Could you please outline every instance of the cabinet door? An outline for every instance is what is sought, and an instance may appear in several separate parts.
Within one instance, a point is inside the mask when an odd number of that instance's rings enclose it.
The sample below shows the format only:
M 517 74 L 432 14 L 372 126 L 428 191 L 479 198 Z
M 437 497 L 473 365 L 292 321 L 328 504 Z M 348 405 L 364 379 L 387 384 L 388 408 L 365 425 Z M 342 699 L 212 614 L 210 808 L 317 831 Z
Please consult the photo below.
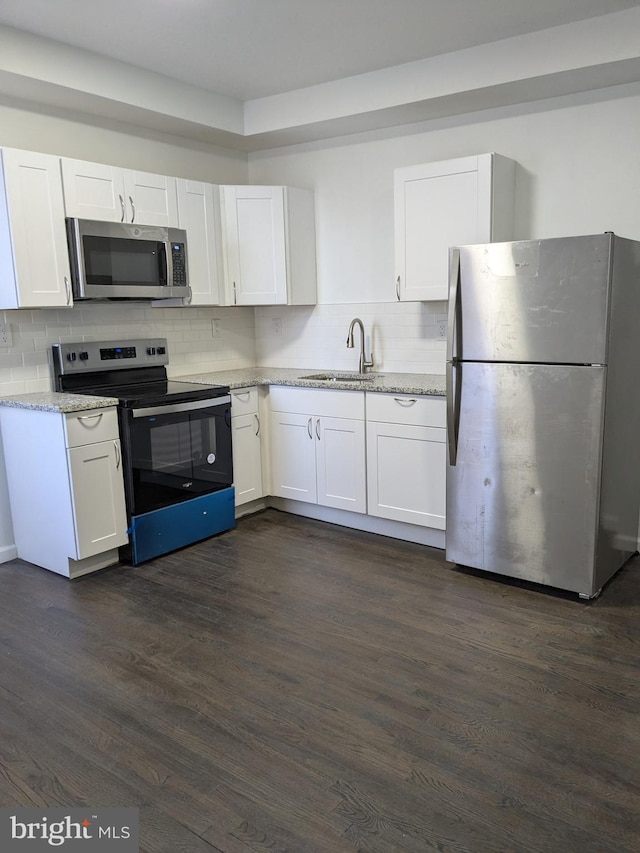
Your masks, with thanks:
M 179 220 L 179 227 L 187 231 L 189 282 L 192 294 L 190 304 L 197 305 L 220 304 L 220 251 L 221 243 L 219 201 L 219 188 L 207 183 L 178 179 L 177 184 Z
M 177 195 L 177 182 L 175 178 L 132 170 L 124 170 L 124 182 L 126 221 L 147 225 L 153 225 L 171 227 L 179 227 Z
M 366 513 L 366 462 L 364 421 L 336 418 L 314 418 L 314 431 L 316 442 L 316 460 L 318 503 L 325 506 Z
M 512 239 L 513 223 L 514 161 L 496 154 L 474 156 L 396 169 L 394 180 L 395 220 L 396 297 L 401 300 L 445 300 L 448 296 L 448 247 Z
M 367 422 L 368 511 L 370 515 L 445 530 L 446 434 L 444 429 L 409 425 Z
M 314 436 L 314 420 L 311 416 L 279 412 L 272 412 L 270 418 L 270 434 L 272 477 L 272 495 L 313 503 L 317 503 L 316 474 L 316 458 Z
M 228 291 L 228 300 L 231 304 L 246 305 L 287 304 L 287 275 L 284 202 L 284 188 L 265 186 L 225 186 L 221 188 L 224 203 L 223 226 L 224 232 L 223 247 L 225 262 L 225 274 Z
M 253 413 L 232 417 L 233 466 L 234 472 L 235 504 L 238 506 L 263 496 L 261 454 L 260 425 L 258 414 Z
M 63 158 L 61 162 L 66 216 L 92 220 L 121 222 L 130 220 L 125 205 L 125 191 L 122 169 L 102 164 Z
M 102 221 L 133 222 L 148 225 L 178 227 L 177 191 L 175 178 L 84 161 L 65 159 L 61 160 L 66 216 Z
M 17 308 L 68 306 L 71 302 L 70 274 L 64 216 L 64 205 L 58 157 L 6 148 L 2 153 L 2 169 L 0 183 L 4 183 L 6 202 L 0 211 L 0 242 L 2 246 L 0 265 L 2 276 L 0 283 L 0 307 Z
M 76 559 L 83 559 L 127 543 L 128 539 L 120 445 L 119 441 L 111 440 L 68 449 L 68 461 L 71 484 L 77 548 Z

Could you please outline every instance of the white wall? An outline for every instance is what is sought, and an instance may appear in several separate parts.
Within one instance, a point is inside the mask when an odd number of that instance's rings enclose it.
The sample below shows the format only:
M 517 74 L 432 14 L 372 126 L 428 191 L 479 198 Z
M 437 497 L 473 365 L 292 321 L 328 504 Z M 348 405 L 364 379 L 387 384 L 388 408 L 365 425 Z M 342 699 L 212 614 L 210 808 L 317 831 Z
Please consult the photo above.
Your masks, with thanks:
M 286 183 L 315 189 L 318 244 L 319 303 L 384 302 L 394 299 L 393 220 L 393 171 L 396 167 L 494 151 L 517 160 L 515 238 L 536 238 L 612 230 L 625 237 L 640 238 L 640 159 L 637 148 L 640 137 L 640 86 L 635 84 L 513 108 L 507 108 L 352 137 L 249 155 L 249 178 L 252 183 Z
M 349 318 L 359 315 L 366 323 L 378 369 L 443 373 L 446 346 L 435 338 L 436 323 L 446 306 L 442 303 L 411 303 L 400 306 L 394 303 L 393 172 L 396 167 L 494 151 L 517 161 L 514 236 L 522 239 L 610 231 L 640 240 L 640 86 L 633 84 L 590 93 L 338 139 L 249 155 L 249 178 L 252 183 L 282 183 L 315 189 L 318 256 L 318 307 L 314 309 L 256 309 L 257 353 L 261 365 L 354 369 L 358 357 L 344 347 Z M 282 335 L 274 335 L 272 319 L 282 317 Z

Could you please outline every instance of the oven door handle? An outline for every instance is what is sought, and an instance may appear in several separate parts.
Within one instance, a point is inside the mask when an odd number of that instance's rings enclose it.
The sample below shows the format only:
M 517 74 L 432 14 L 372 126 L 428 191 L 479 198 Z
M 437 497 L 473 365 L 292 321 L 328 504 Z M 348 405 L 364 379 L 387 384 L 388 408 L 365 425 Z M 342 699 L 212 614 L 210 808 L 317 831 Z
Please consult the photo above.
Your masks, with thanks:
M 131 414 L 133 418 L 193 411 L 212 408 L 230 404 L 231 400 L 230 395 L 197 401 L 191 401 L 148 407 L 131 409 Z

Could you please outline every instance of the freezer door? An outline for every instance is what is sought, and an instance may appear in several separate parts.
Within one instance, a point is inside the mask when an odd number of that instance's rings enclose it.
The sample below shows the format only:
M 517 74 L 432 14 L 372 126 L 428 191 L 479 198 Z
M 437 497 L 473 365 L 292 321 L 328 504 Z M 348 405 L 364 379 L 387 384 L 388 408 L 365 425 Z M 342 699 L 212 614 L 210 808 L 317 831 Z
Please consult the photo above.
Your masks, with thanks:
M 463 360 L 584 364 L 603 364 L 607 362 L 606 346 L 611 234 L 592 236 L 478 245 L 461 247 L 458 295 L 459 306 L 454 355 Z M 454 300 L 450 300 L 450 310 L 455 311 Z
M 606 368 L 553 365 L 483 364 L 465 363 L 457 367 L 459 422 L 456 464 L 447 467 L 446 559 L 460 564 L 588 595 L 593 594 L 600 483 L 601 439 Z

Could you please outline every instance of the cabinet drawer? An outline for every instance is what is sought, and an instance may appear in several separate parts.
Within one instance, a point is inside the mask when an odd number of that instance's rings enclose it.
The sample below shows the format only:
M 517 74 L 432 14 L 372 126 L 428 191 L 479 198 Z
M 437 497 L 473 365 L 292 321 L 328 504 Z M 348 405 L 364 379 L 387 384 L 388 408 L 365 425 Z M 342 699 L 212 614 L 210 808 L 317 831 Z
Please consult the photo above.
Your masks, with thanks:
M 65 414 L 66 447 L 80 446 L 102 441 L 115 440 L 119 438 L 117 411 L 115 407 L 110 407 L 101 409 L 87 410 Z
M 310 414 L 321 417 L 332 417 L 364 420 L 364 392 L 343 390 L 300 388 L 286 386 L 271 386 L 269 392 L 270 410 L 275 411 L 303 414 Z
M 444 397 L 424 396 L 418 395 L 366 392 L 366 408 L 367 420 L 379 422 L 446 428 L 446 401 Z
M 231 391 L 231 399 L 232 403 L 231 412 L 232 417 L 235 417 L 248 414 L 253 414 L 258 412 L 258 388 L 254 385 L 253 387 L 236 389 Z

